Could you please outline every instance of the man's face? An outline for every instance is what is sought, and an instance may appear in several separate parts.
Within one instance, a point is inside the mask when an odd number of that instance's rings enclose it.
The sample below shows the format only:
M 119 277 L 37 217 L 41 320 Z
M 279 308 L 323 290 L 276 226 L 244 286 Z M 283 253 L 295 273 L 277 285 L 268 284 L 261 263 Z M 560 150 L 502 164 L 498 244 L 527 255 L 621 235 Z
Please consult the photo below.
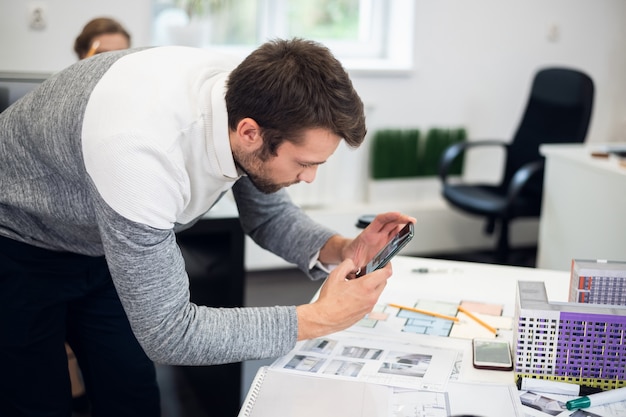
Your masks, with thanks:
M 259 150 L 251 152 L 240 151 L 234 153 L 235 162 L 248 176 L 254 185 L 261 191 L 265 193 L 273 193 L 283 188 L 302 181 L 310 183 L 314 180 L 318 166 L 324 163 L 334 153 L 340 142 L 341 138 L 325 129 L 311 129 L 305 132 L 303 141 L 297 145 L 290 142 L 284 142 L 278 147 L 276 156 L 264 161 L 259 156 Z

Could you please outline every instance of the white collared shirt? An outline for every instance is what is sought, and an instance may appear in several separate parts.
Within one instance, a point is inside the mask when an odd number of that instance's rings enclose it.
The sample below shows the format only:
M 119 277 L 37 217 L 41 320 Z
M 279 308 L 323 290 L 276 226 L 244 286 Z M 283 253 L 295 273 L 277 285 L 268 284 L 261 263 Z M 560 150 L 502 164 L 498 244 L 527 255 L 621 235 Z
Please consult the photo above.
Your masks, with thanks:
M 87 170 L 103 199 L 118 213 L 127 219 L 161 229 L 171 228 L 176 223 L 187 223 L 206 212 L 225 190 L 230 189 L 239 176 L 233 159 L 228 136 L 227 113 L 224 99 L 226 82 L 230 69 L 236 64 L 232 59 L 204 50 L 182 47 L 166 47 L 149 49 L 128 55 L 117 61 L 102 78 L 94 89 L 86 108 L 82 132 L 82 147 Z M 133 91 L 132 99 L 120 101 L 121 91 Z

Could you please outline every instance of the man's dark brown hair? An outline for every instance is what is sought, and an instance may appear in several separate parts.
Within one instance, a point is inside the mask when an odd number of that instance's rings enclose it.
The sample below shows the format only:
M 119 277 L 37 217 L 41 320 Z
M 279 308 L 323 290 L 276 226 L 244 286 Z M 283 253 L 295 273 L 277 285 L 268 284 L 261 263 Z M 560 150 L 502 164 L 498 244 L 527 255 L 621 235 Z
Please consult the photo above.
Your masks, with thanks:
M 316 128 L 327 129 L 345 140 L 350 147 L 358 147 L 363 141 L 366 131 L 363 103 L 356 92 L 346 71 L 328 49 L 316 42 L 297 38 L 290 40 L 276 40 L 265 43 L 252 53 L 230 74 L 227 86 L 226 100 L 229 128 L 235 130 L 239 121 L 247 117 L 254 119 L 261 126 L 264 146 L 260 156 L 265 159 L 276 155 L 277 148 L 285 140 L 297 143 L 301 140 L 305 130 Z

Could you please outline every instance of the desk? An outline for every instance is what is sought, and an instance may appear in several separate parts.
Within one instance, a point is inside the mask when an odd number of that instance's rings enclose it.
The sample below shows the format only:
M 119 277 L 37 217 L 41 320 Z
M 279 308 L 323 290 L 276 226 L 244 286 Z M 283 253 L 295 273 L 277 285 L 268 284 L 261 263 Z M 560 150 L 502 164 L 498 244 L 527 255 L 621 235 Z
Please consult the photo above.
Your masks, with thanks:
M 449 261 L 412 257 L 399 256 L 394 259 L 392 264 L 394 272 L 380 298 L 381 303 L 390 302 L 411 307 L 418 299 L 445 301 L 457 303 L 462 300 L 503 304 L 502 316 L 513 317 L 515 309 L 515 300 L 517 280 L 545 282 L 547 294 L 551 301 L 567 301 L 569 288 L 569 272 L 466 262 Z M 471 363 L 471 339 L 436 337 L 415 334 L 407 336 L 419 343 L 423 338 L 436 339 L 442 347 L 452 347 L 463 350 L 464 359 L 461 370 L 462 378 L 467 381 L 488 382 L 513 382 L 513 372 L 476 370 Z M 411 272 L 422 267 L 435 272 L 423 273 Z M 512 338 L 511 332 L 501 332 L 501 337 Z
M 393 274 L 380 298 L 380 303 L 395 303 L 411 307 L 417 300 L 432 300 L 453 302 L 470 301 L 501 304 L 503 308 L 502 315 L 510 317 L 514 316 L 516 288 L 517 281 L 544 281 L 550 301 L 567 301 L 569 285 L 569 273 L 564 271 L 542 270 L 529 268 L 439 260 L 398 256 L 393 261 Z M 460 366 L 459 380 L 465 382 L 494 383 L 514 383 L 514 372 L 479 370 L 473 368 L 472 364 L 471 339 L 432 336 L 404 333 L 403 340 L 414 346 L 425 344 L 461 351 L 463 360 Z M 385 335 L 395 330 L 382 325 L 371 328 L 353 327 L 344 332 L 356 337 L 367 338 L 368 332 L 373 339 L 383 340 Z M 433 272 L 421 273 L 413 271 L 417 269 L 425 269 Z M 499 337 L 512 338 L 512 331 Z M 317 398 L 315 393 L 311 393 L 312 398 Z
M 600 147 L 589 145 L 563 145 L 542 145 L 539 150 L 546 158 L 542 210 L 539 229 L 538 256 L 537 267 L 545 269 L 569 270 L 573 259 L 593 259 L 626 260 L 626 168 L 620 167 L 614 159 L 592 157 L 590 152 Z

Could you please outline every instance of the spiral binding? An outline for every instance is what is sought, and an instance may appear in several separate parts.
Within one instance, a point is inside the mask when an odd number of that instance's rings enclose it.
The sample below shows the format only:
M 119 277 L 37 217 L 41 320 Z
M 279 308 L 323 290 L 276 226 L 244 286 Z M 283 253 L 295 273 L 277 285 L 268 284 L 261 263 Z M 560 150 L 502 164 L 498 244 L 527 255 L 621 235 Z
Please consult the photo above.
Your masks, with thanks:
M 267 367 L 261 367 L 258 372 L 253 382 L 241 411 L 238 417 L 250 417 L 254 408 L 257 399 L 260 393 L 265 376 L 267 372 Z

